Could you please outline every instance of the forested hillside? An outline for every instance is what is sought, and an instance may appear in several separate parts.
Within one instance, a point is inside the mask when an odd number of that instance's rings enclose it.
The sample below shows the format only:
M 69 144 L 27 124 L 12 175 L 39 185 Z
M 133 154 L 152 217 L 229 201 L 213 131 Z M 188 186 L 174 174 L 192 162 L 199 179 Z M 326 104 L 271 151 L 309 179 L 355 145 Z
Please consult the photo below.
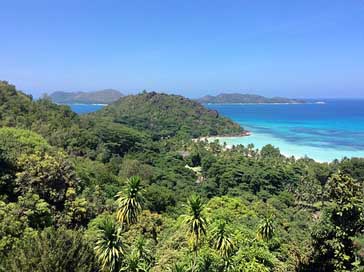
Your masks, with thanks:
M 179 135 L 195 137 L 211 135 L 238 134 L 242 132 L 242 128 L 228 119 L 224 117 L 219 116 L 218 112 L 212 110 L 208 110 L 198 103 L 180 96 L 152 92 L 150 93 L 143 93 L 136 95 L 126 96 L 115 103 L 105 108 L 99 112 L 95 113 L 96 116 L 104 116 L 110 118 L 115 122 L 123 124 L 152 133 L 153 137 L 157 139 Z
M 364 159 L 355 158 L 329 163 L 319 163 L 307 158 L 297 159 L 284 157 L 277 148 L 270 145 L 258 150 L 251 146 L 239 146 L 227 149 L 216 142 L 192 141 L 195 136 L 240 133 L 242 129 L 238 125 L 192 101 L 178 96 L 150 93 L 127 97 L 97 113 L 79 117 L 66 106 L 58 106 L 47 100 L 34 101 L 5 82 L 0 82 L 0 271 L 191 271 L 196 272 L 219 271 L 364 271 Z
M 9 84 L 5 81 L 0 81 L 0 122 L 1 126 L 15 126 L 35 130 L 39 132 L 43 132 L 47 135 L 51 134 L 53 130 L 60 128 L 68 128 L 79 122 L 79 117 L 66 106 L 59 106 L 47 100 L 41 100 L 33 101 L 33 98 L 15 89 L 15 86 Z

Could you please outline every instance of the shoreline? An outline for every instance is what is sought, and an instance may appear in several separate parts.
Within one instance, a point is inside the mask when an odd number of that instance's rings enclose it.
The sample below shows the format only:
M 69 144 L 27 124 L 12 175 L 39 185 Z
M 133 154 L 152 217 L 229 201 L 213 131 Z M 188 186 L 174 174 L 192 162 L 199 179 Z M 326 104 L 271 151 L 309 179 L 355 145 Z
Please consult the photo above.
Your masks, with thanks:
M 364 152 L 356 150 L 349 152 L 349 151 L 334 149 L 336 148 L 326 148 L 323 150 L 322 148 L 303 145 L 296 145 L 289 143 L 282 144 L 282 142 L 278 142 L 272 138 L 267 141 L 262 142 L 261 140 L 262 136 L 266 136 L 266 134 L 254 133 L 255 136 L 251 143 L 254 144 L 254 148 L 259 150 L 266 145 L 270 144 L 280 149 L 280 154 L 287 158 L 294 157 L 296 160 L 306 158 L 306 157 L 312 159 L 317 162 L 322 163 L 330 163 L 336 160 L 341 160 L 345 158 L 364 158 Z M 217 137 L 205 137 L 206 140 L 210 141 L 219 140 L 219 142 L 222 146 L 226 142 L 225 148 L 226 150 L 230 149 L 234 146 L 241 145 L 247 146 L 248 142 L 243 143 L 235 141 L 235 137 Z M 239 138 L 245 138 L 244 136 Z
M 226 144 L 224 148 L 225 150 L 229 150 L 238 145 L 242 145 L 246 146 L 243 144 L 227 144 L 226 142 L 222 141 L 220 141 L 220 139 L 223 140 L 224 138 L 239 137 L 246 137 L 244 136 L 213 136 L 209 137 L 205 137 L 201 138 L 202 141 L 211 139 L 215 140 L 219 140 L 219 143 L 222 147 L 224 143 Z M 310 158 L 307 154 L 305 155 L 290 155 L 286 152 L 283 152 L 280 150 L 281 155 L 288 159 L 293 157 L 296 160 L 300 159 L 304 159 L 306 157 L 310 159 L 312 159 L 316 162 L 321 163 L 331 163 L 331 162 L 336 159 L 329 160 L 315 159 L 311 157 Z M 260 150 L 262 149 L 254 146 L 255 149 Z M 250 133 L 249 137 L 251 135 Z M 278 146 L 273 146 L 276 147 Z

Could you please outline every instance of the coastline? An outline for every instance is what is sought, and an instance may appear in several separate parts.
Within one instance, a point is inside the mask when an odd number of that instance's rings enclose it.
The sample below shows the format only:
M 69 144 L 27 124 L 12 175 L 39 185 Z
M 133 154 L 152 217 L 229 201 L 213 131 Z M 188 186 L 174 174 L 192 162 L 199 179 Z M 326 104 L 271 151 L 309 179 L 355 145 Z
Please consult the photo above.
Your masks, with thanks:
M 208 140 L 206 141 L 213 140 L 211 141 L 219 140 L 219 143 L 221 146 L 225 144 L 224 150 L 228 150 L 233 148 L 233 146 L 241 145 L 245 145 L 246 147 L 246 144 L 240 143 L 234 144 L 223 141 L 225 137 L 227 139 L 234 137 L 235 138 L 240 138 L 252 135 L 250 134 L 251 135 L 241 136 L 216 136 L 202 137 L 201 140 L 203 141 Z M 324 159 L 319 159 L 310 157 L 306 154 L 304 155 L 290 154 L 284 151 L 280 150 L 281 155 L 287 158 L 289 158 L 294 157 L 296 160 L 301 159 L 307 157 L 314 160 L 315 162 L 322 163 L 329 163 L 336 159 L 328 159 L 330 160 Z M 259 150 L 263 147 L 259 147 L 255 146 L 254 148 Z
M 282 155 L 288 158 L 292 157 L 292 156 L 298 159 L 307 157 L 317 162 L 324 163 L 329 163 L 335 160 L 340 160 L 346 157 L 349 158 L 357 157 L 358 158 L 364 158 L 364 151 L 354 150 L 350 151 L 336 148 L 323 148 L 307 145 L 299 145 L 292 143 L 286 141 L 268 134 L 260 133 L 254 133 L 254 137 L 217 137 L 219 136 L 212 137 L 205 137 L 207 141 L 219 140 L 219 141 L 222 146 L 226 142 L 225 148 L 228 149 L 240 144 L 246 146 L 249 144 L 254 144 L 254 148 L 259 150 L 266 145 L 269 144 L 279 148 Z

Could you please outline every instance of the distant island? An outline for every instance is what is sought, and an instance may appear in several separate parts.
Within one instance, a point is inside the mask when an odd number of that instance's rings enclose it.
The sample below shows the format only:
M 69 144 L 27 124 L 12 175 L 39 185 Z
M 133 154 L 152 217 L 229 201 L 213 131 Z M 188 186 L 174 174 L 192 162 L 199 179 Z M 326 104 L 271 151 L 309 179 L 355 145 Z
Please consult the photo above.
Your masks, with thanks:
M 205 104 L 211 103 L 212 104 L 268 104 L 266 103 L 273 104 L 287 104 L 306 103 L 306 101 L 297 99 L 293 99 L 278 97 L 274 97 L 270 98 L 258 95 L 251 94 L 231 93 L 222 93 L 216 96 L 207 95 L 201 98 L 197 99 L 198 102 Z
M 119 99 L 124 95 L 120 91 L 112 89 L 106 89 L 98 91 L 90 92 L 69 92 L 57 91 L 50 94 L 50 97 L 53 102 L 61 104 L 78 104 L 76 103 L 85 104 L 111 104 Z

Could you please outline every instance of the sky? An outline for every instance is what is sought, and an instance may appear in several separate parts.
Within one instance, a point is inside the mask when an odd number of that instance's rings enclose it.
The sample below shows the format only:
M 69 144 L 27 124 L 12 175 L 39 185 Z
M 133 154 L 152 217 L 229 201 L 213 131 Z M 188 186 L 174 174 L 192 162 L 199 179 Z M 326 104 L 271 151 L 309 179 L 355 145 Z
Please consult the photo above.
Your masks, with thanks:
M 43 93 L 55 91 L 90 91 L 108 88 L 115 88 L 127 94 L 145 90 L 180 94 L 191 97 L 228 92 L 254 93 L 267 96 L 306 97 L 364 97 L 364 0 L 251 0 L 229 1 L 171 0 L 121 1 L 95 0 L 91 1 L 67 0 L 58 1 L 0 0 L 0 80 L 6 80 L 36 97 Z

